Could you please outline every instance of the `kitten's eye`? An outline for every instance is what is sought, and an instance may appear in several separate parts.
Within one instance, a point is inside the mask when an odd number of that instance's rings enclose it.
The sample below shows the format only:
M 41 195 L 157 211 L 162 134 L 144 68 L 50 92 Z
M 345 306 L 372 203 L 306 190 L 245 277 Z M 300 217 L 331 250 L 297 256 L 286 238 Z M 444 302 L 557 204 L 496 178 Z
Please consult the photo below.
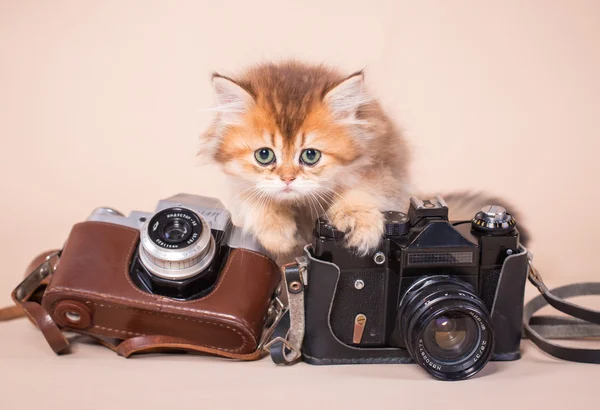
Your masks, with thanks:
M 275 160 L 275 155 L 273 151 L 271 149 L 267 148 L 263 148 L 256 150 L 254 154 L 256 161 L 262 165 L 268 165 L 274 162 Z
M 320 159 L 321 157 L 321 153 L 319 150 L 313 149 L 304 149 L 301 154 L 300 159 L 303 164 L 311 166 L 316 164 Z

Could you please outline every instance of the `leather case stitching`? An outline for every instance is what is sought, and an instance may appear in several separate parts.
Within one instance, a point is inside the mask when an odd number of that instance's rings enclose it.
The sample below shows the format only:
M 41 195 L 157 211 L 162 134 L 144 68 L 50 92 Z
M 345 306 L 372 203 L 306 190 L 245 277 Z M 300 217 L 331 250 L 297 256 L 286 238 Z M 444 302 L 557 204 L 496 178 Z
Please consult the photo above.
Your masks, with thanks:
M 224 327 L 237 333 L 242 339 L 242 343 L 240 347 L 233 349 L 229 349 L 207 345 L 205 346 L 220 350 L 232 352 L 237 352 L 249 346 L 249 341 L 246 334 L 241 333 L 239 329 L 224 324 L 203 319 L 192 318 L 173 315 L 172 314 L 149 311 L 133 307 L 116 305 L 105 304 L 96 302 L 86 301 L 85 303 L 88 305 L 92 304 L 98 307 L 105 308 L 110 308 L 135 311 L 147 315 L 161 316 L 165 318 L 189 321 L 211 325 L 213 326 Z M 117 332 L 144 335 L 143 333 L 138 333 L 106 328 L 95 325 L 94 328 L 101 328 Z M 58 301 L 52 304 L 52 312 L 53 312 Z
M 137 300 L 111 295 L 100 294 L 80 289 L 76 289 L 59 286 L 55 286 L 52 290 L 47 292 L 45 296 L 57 295 L 62 297 L 64 292 L 70 297 L 76 296 L 85 297 L 91 296 L 106 299 L 113 299 L 113 301 L 117 302 L 121 301 L 125 303 L 136 303 L 159 309 L 164 308 L 164 306 Z M 104 304 L 103 306 L 117 307 L 122 309 L 137 310 L 137 311 L 152 315 L 161 315 L 170 318 L 178 319 L 180 317 L 173 314 L 163 313 L 159 313 L 134 307 Z M 180 311 L 184 314 L 188 312 L 196 314 L 201 312 L 197 309 L 174 306 L 168 306 L 168 308 Z M 248 329 L 249 335 L 245 335 L 235 328 L 231 327 L 245 339 L 246 336 L 250 336 L 252 341 L 256 344 L 256 339 L 251 331 Z M 57 301 L 52 304 L 51 309 L 53 313 L 55 306 L 59 301 Z M 198 319 L 190 318 L 189 320 L 203 321 L 202 319 Z M 222 319 L 217 315 L 214 319 L 219 320 Z M 91 302 L 85 301 L 86 305 Z M 91 303 L 98 305 L 95 301 Z M 214 322 L 204 322 L 207 323 L 216 323 Z M 228 325 L 222 325 L 228 327 Z
M 56 294 L 62 296 L 63 291 L 67 293 L 69 297 L 75 295 L 79 294 L 79 296 L 90 296 L 109 300 L 111 299 L 117 303 L 121 301 L 124 302 L 129 302 L 135 304 L 139 304 L 159 309 L 167 308 L 183 312 L 189 312 L 197 314 L 200 313 L 207 313 L 199 309 L 181 307 L 169 305 L 150 303 L 139 300 L 113 295 L 105 294 L 79 289 L 71 288 L 60 286 L 56 286 L 51 290 L 46 292 L 47 297 Z M 221 318 L 220 314 L 215 314 L 215 318 Z M 229 318 L 229 315 L 222 315 L 225 317 Z
M 136 336 L 147 336 L 147 334 L 133 332 L 129 332 L 115 329 L 108 328 L 101 326 L 96 326 L 93 326 L 93 328 L 101 329 L 106 331 L 118 333 L 124 333 Z M 243 348 L 231 349 L 227 349 L 206 344 L 202 344 L 201 346 L 206 348 L 213 349 L 219 351 L 224 351 L 232 353 L 236 353 Z M 190 346 L 190 344 L 182 343 L 177 343 L 169 342 L 164 344 L 164 345 L 159 343 L 156 347 L 160 348 L 165 347 L 166 344 L 169 347 L 181 347 L 186 348 Z
M 147 334 L 141 333 L 133 332 L 115 329 L 105 327 L 97 325 L 94 325 L 93 328 L 104 330 L 112 332 L 116 332 L 121 333 L 138 336 L 144 336 Z

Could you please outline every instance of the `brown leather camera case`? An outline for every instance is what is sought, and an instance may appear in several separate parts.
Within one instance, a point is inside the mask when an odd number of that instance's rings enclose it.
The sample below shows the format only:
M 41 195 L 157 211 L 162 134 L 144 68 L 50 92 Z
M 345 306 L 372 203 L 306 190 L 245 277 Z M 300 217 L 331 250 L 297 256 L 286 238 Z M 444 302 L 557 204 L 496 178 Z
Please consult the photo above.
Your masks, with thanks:
M 106 223 L 87 221 L 74 226 L 64 247 L 56 268 L 43 294 L 40 306 L 31 301 L 16 301 L 42 331 L 50 344 L 57 353 L 66 349 L 68 344 L 62 335 L 62 330 L 73 331 L 94 336 L 104 344 L 126 357 L 137 352 L 171 349 L 197 350 L 229 357 L 251 360 L 260 356 L 257 350 L 273 294 L 281 276 L 275 263 L 264 255 L 245 249 L 232 249 L 215 287 L 209 294 L 197 300 L 181 301 L 144 292 L 133 284 L 129 275 L 130 264 L 139 243 L 139 231 L 128 227 Z

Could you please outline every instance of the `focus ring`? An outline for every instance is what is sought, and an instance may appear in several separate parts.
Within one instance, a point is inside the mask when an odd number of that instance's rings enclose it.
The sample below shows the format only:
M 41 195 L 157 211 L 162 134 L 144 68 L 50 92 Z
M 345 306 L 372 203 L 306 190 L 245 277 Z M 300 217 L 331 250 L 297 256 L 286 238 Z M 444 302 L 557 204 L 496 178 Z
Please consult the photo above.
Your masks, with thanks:
M 153 274 L 164 279 L 181 280 L 194 276 L 203 271 L 212 261 L 216 252 L 216 246 L 213 238 L 211 236 L 208 251 L 205 253 L 192 259 L 188 259 L 181 261 L 165 261 L 159 258 L 156 258 L 149 254 L 143 246 L 139 254 L 142 264 Z
M 165 269 L 183 269 L 188 268 L 196 264 L 205 256 L 206 252 L 197 255 L 190 258 L 179 261 L 172 261 L 164 259 L 159 258 L 154 256 L 144 248 L 142 248 L 144 252 L 146 259 L 151 262 L 155 265 Z

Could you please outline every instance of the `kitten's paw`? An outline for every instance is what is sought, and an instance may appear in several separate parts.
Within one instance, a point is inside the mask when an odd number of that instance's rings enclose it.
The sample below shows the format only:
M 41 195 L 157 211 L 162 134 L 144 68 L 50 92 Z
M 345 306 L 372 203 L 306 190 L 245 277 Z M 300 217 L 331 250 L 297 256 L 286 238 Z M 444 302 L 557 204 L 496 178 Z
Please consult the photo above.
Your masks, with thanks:
M 381 212 L 377 209 L 369 209 L 351 210 L 342 208 L 332 211 L 330 218 L 331 222 L 335 228 L 345 233 L 347 247 L 351 248 L 358 256 L 362 257 L 372 252 L 379 246 L 384 230 L 384 218 Z

